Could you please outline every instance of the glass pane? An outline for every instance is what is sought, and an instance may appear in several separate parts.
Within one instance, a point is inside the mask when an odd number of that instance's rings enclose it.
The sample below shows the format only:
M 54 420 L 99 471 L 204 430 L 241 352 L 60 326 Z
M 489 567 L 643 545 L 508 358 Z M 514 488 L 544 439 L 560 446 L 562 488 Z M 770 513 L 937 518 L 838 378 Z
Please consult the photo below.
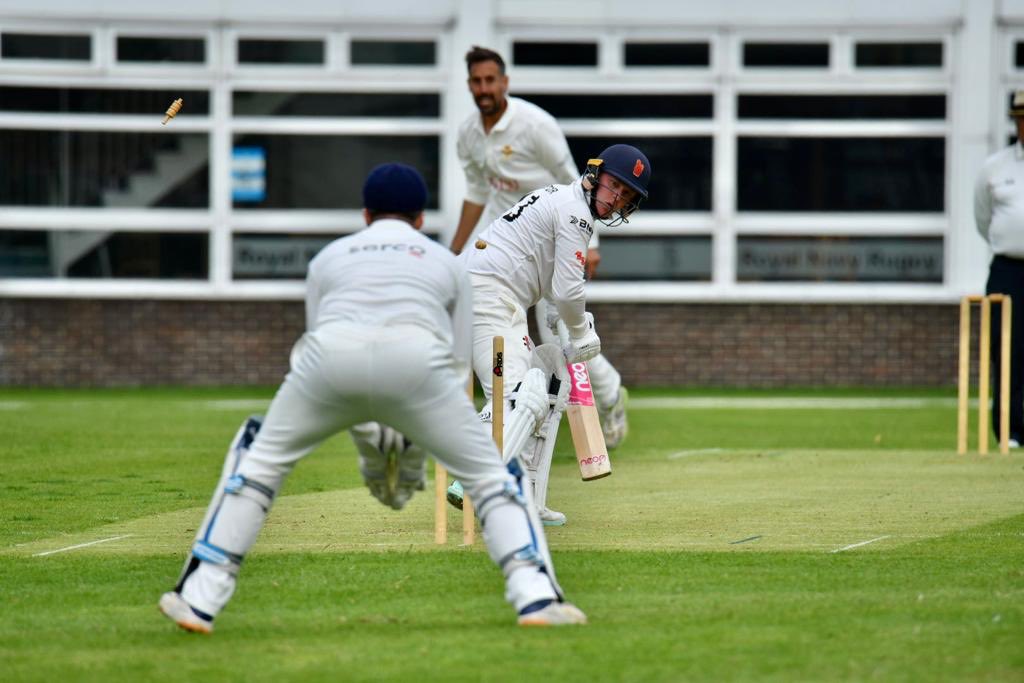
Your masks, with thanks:
M 738 118 L 763 119 L 944 119 L 946 114 L 945 95 L 740 95 L 738 99 Z
M 60 277 L 102 279 L 115 278 L 172 279 L 208 279 L 208 236 L 207 232 L 179 233 L 160 233 L 121 231 L 61 231 L 0 230 L 0 277 Z
M 785 43 L 763 42 L 749 42 L 743 44 L 743 65 L 749 67 L 827 67 L 829 63 L 829 43 Z
M 145 62 L 152 63 L 167 62 L 190 63 L 203 63 L 205 59 L 205 40 L 201 38 L 137 37 L 126 37 L 117 38 L 117 60 L 124 62 Z
M 705 42 L 679 43 L 643 43 L 625 43 L 625 66 L 630 67 L 645 67 L 710 66 L 710 45 Z
M 208 142 L 205 134 L 167 134 L 25 130 L 0 130 L 0 158 L 20 173 L 0 175 L 0 205 L 100 207 L 144 207 L 205 208 L 208 204 Z
M 236 207 L 287 209 L 359 209 L 362 205 L 361 192 L 363 179 L 374 166 L 385 162 L 400 161 L 414 166 L 423 174 L 428 186 L 428 209 L 436 209 L 438 205 L 440 138 L 435 135 L 408 136 L 395 134 L 374 136 L 280 135 L 256 134 L 235 137 L 235 147 L 258 151 L 263 159 L 263 191 L 257 201 L 234 201 Z
M 522 66 L 596 66 L 598 58 L 598 47 L 596 43 L 527 42 L 515 42 L 513 46 L 513 63 Z
M 1014 45 L 1015 60 L 1014 63 L 1017 68 L 1024 67 L 1024 42 L 1018 41 Z
M 738 172 L 737 182 L 738 208 L 742 211 L 886 212 L 942 212 L 944 208 L 945 138 L 764 138 L 740 137 L 738 143 Z
M 206 116 L 209 112 L 209 92 L 204 90 L 143 90 L 108 88 L 85 88 L 0 86 L 0 111 L 22 111 L 68 113 L 137 114 L 151 115 L 161 121 L 168 106 L 178 97 L 184 100 L 180 116 L 192 114 Z
M 709 94 L 665 95 L 593 95 L 580 94 L 566 95 L 536 94 L 519 94 L 517 95 L 536 104 L 558 119 L 583 118 L 606 119 L 612 118 L 633 119 L 666 118 L 709 119 L 713 117 L 713 96 Z
M 5 32 L 0 35 L 0 55 L 4 58 L 91 61 L 91 36 L 87 34 L 67 35 L 55 35 Z
M 233 236 L 232 245 L 232 277 L 236 280 L 292 280 L 305 278 L 309 262 L 325 245 L 344 235 L 340 234 L 300 234 L 238 233 Z M 439 236 L 435 233 L 424 230 L 423 235 L 436 241 Z
M 436 43 L 432 41 L 400 41 L 392 40 L 388 41 L 352 40 L 350 48 L 351 52 L 350 57 L 352 65 L 434 65 L 436 61 Z
M 855 52 L 855 64 L 859 67 L 941 67 L 943 62 L 943 46 L 941 42 L 907 43 L 885 43 L 857 42 Z
M 233 95 L 233 111 L 236 116 L 281 116 L 384 117 L 415 117 L 436 118 L 440 116 L 440 95 L 432 93 L 336 93 L 236 91 Z
M 614 237 L 605 231 L 600 242 L 601 259 L 596 280 L 652 280 L 711 281 L 712 240 L 710 236 L 662 236 Z
M 582 171 L 588 159 L 595 157 L 603 150 L 613 144 L 621 143 L 633 145 L 645 153 L 650 161 L 652 172 L 648 190 L 650 199 L 643 203 L 640 210 L 683 211 L 711 211 L 711 191 L 712 139 L 708 137 L 683 137 L 677 138 L 620 136 L 615 138 L 595 137 L 568 137 L 570 150 L 578 168 Z
M 740 236 L 737 247 L 737 279 L 742 282 L 773 281 L 874 282 L 918 282 L 941 283 L 943 278 L 944 247 L 942 238 L 811 236 Z
M 304 279 L 309 261 L 328 243 L 342 235 L 338 234 L 323 235 L 311 234 L 235 234 L 232 243 L 232 277 L 239 280 L 254 279 Z
M 275 40 L 253 39 L 238 39 L 238 63 L 243 64 L 251 63 L 260 64 L 304 64 L 317 65 L 325 63 L 325 46 L 323 40 Z

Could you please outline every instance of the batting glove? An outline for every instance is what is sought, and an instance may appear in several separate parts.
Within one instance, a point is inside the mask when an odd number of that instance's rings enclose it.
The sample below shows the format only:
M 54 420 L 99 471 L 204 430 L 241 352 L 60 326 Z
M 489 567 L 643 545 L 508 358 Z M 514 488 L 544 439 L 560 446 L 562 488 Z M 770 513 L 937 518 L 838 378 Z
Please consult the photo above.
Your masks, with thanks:
M 598 355 L 601 350 L 601 343 L 594 326 L 594 319 L 592 314 L 588 312 L 584 314 L 586 319 L 586 332 L 581 336 L 569 339 L 567 343 L 562 346 L 567 362 L 572 363 L 584 362 Z

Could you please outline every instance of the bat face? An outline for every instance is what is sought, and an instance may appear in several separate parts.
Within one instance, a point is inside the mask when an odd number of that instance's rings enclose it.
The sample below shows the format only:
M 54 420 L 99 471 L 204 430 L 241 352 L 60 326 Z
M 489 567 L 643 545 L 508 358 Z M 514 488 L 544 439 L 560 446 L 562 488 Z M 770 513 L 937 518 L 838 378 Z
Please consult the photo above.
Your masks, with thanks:
M 582 478 L 585 482 L 611 475 L 611 466 L 592 391 L 589 373 L 586 363 L 567 363 L 567 367 L 570 377 L 570 388 L 567 413 L 575 450 Z

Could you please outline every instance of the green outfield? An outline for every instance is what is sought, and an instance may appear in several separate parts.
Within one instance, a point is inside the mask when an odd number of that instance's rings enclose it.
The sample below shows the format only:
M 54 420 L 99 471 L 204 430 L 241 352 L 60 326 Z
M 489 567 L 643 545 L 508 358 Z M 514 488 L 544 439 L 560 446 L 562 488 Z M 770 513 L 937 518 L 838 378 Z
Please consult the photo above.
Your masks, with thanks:
M 0 389 L 0 678 L 4 681 L 471 681 L 908 680 L 1024 681 L 1024 449 L 1009 456 L 955 455 L 955 402 L 951 391 L 634 391 L 630 412 L 631 436 L 613 456 L 613 477 L 582 483 L 564 430 L 553 467 L 549 504 L 569 515 L 569 525 L 548 531 L 560 581 L 592 622 L 584 627 L 544 630 L 519 629 L 502 595 L 502 580 L 481 546 L 455 546 L 460 515 L 451 514 L 452 545 L 433 545 L 431 486 L 400 513 L 377 504 L 362 485 L 347 436 L 334 437 L 297 467 L 246 564 L 237 594 L 208 638 L 184 633 L 158 614 L 155 601 L 172 585 L 220 470 L 226 445 L 245 416 L 266 406 L 271 390 L 20 391 Z

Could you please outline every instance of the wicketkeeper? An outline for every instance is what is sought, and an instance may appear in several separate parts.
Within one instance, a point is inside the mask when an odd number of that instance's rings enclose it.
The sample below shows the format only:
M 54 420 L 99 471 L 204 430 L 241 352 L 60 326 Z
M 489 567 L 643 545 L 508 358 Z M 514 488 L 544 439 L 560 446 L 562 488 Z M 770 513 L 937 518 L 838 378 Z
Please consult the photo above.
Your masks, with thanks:
M 477 511 L 490 557 L 505 574 L 507 599 L 514 605 L 521 625 L 585 624 L 586 616 L 563 597 L 523 472 L 515 458 L 506 466 L 464 389 L 471 348 L 472 293 L 466 272 L 447 249 L 420 234 L 427 195 L 426 183 L 416 169 L 400 164 L 385 164 L 370 172 L 363 189 L 365 231 L 331 242 L 310 262 L 306 299 L 307 331 L 292 354 L 292 366 L 262 421 L 253 417 L 243 425 L 229 449 L 222 475 L 177 585 L 158 601 L 161 611 L 185 630 L 207 633 L 235 590 L 237 575 L 282 484 L 297 462 L 332 434 L 351 427 L 360 450 L 360 470 L 372 494 L 387 506 L 400 510 L 415 490 L 424 489 L 426 451 L 431 453 L 464 483 Z M 549 411 L 551 378 L 537 368 L 517 375 L 522 381 L 506 425 L 512 429 L 534 431 Z

